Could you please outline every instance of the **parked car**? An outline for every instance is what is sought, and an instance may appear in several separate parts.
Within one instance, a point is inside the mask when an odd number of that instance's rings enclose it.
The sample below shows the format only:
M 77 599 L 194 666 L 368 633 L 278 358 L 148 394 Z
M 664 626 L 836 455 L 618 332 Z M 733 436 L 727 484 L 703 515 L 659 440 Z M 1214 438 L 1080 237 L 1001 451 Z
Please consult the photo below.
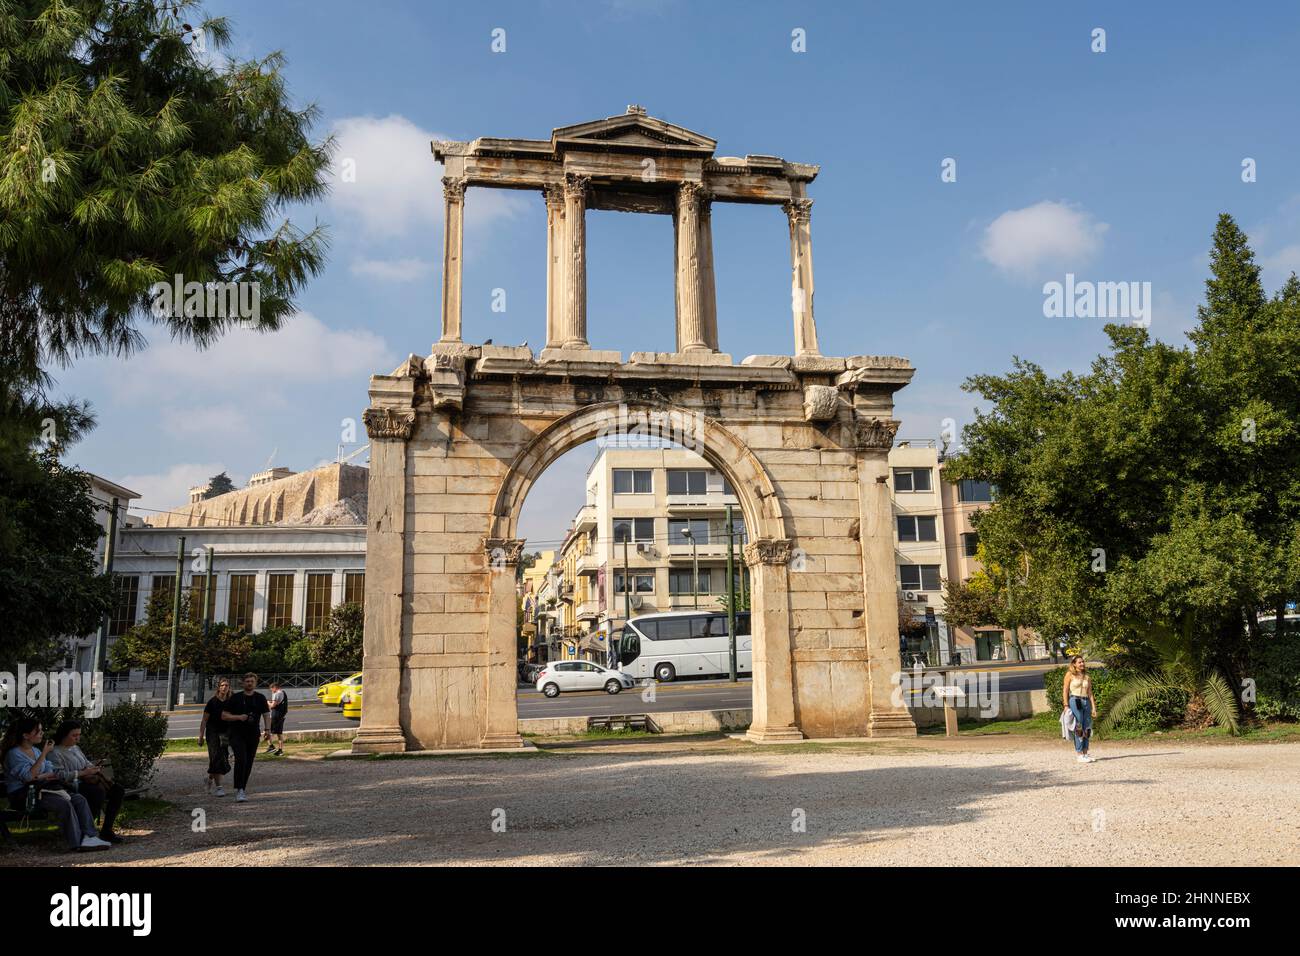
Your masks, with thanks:
M 363 688 L 359 685 L 345 692 L 341 700 L 342 716 L 346 718 L 360 720 L 361 716 Z
M 634 679 L 621 672 L 586 661 L 560 661 L 547 664 L 536 680 L 536 688 L 548 698 L 556 698 L 562 691 L 603 690 L 612 695 L 634 686 Z
M 357 672 L 344 680 L 332 682 L 322 685 L 316 692 L 319 702 L 327 706 L 341 706 L 343 695 L 352 688 L 360 688 L 362 681 L 362 672 Z

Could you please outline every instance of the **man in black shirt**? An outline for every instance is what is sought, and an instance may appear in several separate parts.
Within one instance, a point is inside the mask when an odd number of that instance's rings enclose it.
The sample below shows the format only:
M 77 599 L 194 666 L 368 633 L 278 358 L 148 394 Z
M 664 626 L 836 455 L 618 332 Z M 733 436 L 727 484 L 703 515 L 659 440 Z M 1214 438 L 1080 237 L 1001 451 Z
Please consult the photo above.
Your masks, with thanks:
M 269 705 L 265 696 L 256 691 L 258 680 L 257 674 L 249 673 L 243 677 L 243 691 L 230 696 L 220 717 L 227 724 L 231 747 L 235 757 L 234 780 L 237 802 L 247 802 L 246 788 L 259 742 L 259 724 L 263 725 L 269 740 Z

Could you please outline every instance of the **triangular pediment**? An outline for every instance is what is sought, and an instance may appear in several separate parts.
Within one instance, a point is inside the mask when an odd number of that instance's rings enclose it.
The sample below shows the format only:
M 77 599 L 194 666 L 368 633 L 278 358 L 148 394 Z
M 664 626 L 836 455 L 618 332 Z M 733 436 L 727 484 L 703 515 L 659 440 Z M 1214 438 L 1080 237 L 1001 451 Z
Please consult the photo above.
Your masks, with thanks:
M 653 152 L 682 151 L 709 156 L 716 147 L 716 141 L 699 133 L 641 113 L 628 113 L 585 123 L 558 128 L 553 131 L 552 142 L 558 150 L 569 148 L 590 148 Z

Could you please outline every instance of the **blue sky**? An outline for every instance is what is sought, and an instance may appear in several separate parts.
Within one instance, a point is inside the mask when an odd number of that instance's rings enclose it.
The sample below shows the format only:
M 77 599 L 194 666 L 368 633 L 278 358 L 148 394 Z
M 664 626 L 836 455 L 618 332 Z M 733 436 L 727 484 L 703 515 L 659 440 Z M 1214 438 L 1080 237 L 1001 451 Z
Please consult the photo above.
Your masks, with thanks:
M 270 460 L 299 470 L 336 457 L 344 419 L 361 419 L 369 373 L 390 371 L 410 352 L 426 354 L 437 337 L 442 175 L 428 151 L 429 138 L 548 137 L 551 128 L 622 113 L 628 103 L 718 140 L 718 155 L 773 154 L 823 167 L 810 189 L 818 332 L 824 355 L 893 354 L 910 357 L 918 372 L 897 398 L 903 437 L 936 437 L 945 418 L 968 423 L 975 401 L 958 387 L 970 373 L 1005 370 L 1016 353 L 1055 371 L 1083 367 L 1105 346 L 1101 319 L 1045 318 L 1043 284 L 1072 272 L 1081 280 L 1151 282 L 1153 336 L 1181 343 L 1202 297 L 1210 233 L 1219 212 L 1231 212 L 1251 236 L 1270 291 L 1300 265 L 1300 138 L 1294 98 L 1300 86 L 1300 5 L 1280 2 L 1242 9 L 1219 3 L 702 4 L 673 0 L 511 4 L 320 0 L 210 0 L 205 9 L 233 20 L 236 58 L 284 50 L 291 95 L 321 108 L 319 133 L 339 136 L 338 160 L 356 159 L 356 183 L 337 182 L 328 201 L 292 214 L 299 224 L 328 223 L 333 241 L 327 271 L 300 297 L 301 314 L 273 337 L 237 332 L 204 354 L 152 334 L 150 349 L 128 360 L 88 359 L 59 375 L 61 390 L 93 402 L 100 426 L 69 453 L 76 463 L 144 493 L 147 508 L 175 507 L 188 486 L 224 469 L 240 483 Z M 540 195 L 470 190 L 467 200 L 464 309 L 465 340 L 540 346 L 544 336 L 544 206 Z M 595 212 L 588 214 L 589 340 L 597 348 L 669 350 L 674 337 L 671 221 L 664 217 Z M 734 356 L 792 351 L 787 231 L 779 207 L 717 205 L 713 226 L 721 347 Z M 571 453 L 533 490 L 524 529 L 535 540 L 558 537 L 581 497 L 582 457 Z M 956 182 L 939 178 L 944 159 L 956 159 Z M 495 288 L 506 289 L 506 312 L 490 310 Z M 491 52 L 495 28 L 505 29 L 506 52 Z M 1092 52 L 1094 28 L 1105 29 L 1105 52 Z M 1246 157 L 1256 163 L 1256 182 L 1241 181 Z M 795 29 L 805 31 L 806 53 L 791 50 Z

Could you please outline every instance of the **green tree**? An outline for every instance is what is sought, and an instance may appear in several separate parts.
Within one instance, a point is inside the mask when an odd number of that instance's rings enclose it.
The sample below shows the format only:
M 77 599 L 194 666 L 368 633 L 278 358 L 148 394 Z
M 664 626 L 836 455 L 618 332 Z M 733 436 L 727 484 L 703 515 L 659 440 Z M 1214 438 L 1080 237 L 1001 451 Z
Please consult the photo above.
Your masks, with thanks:
M 207 674 L 236 672 L 246 669 L 253 650 L 251 638 L 244 631 L 222 624 L 211 624 L 205 637 L 202 625 L 192 619 L 190 611 L 190 592 L 182 591 L 180 621 L 178 628 L 176 666 Z M 111 652 L 112 667 L 121 670 L 136 668 L 157 671 L 166 671 L 170 658 L 173 596 L 171 592 L 155 592 L 146 606 L 145 619 L 127 631 L 114 642 Z
M 363 656 L 364 615 L 362 605 L 355 603 L 345 603 L 332 607 L 322 631 L 309 637 L 311 643 L 313 662 L 316 668 L 323 670 L 354 670 L 360 668 Z
M 1004 568 L 1021 568 L 1009 581 L 1018 616 L 1049 638 L 1067 636 L 1095 655 L 1144 674 L 1169 657 L 1160 634 L 1174 634 L 1190 674 L 1222 673 L 1234 691 L 1240 688 L 1258 613 L 1276 609 L 1300 590 L 1300 300 L 1300 284 L 1293 276 L 1273 299 L 1265 297 L 1249 246 L 1230 216 L 1221 216 L 1216 228 L 1206 298 L 1188 348 L 1152 341 L 1144 329 L 1107 325 L 1111 353 L 1096 358 L 1088 372 L 1049 377 L 1038 366 L 1017 357 L 1007 375 L 975 375 L 964 386 L 990 404 L 964 431 L 964 451 L 948 460 L 949 477 L 989 480 L 999 488 L 996 502 L 974 519 L 989 560 Z
M 227 473 L 223 472 L 210 478 L 208 485 L 202 496 L 205 499 L 209 499 L 234 491 L 234 485 Z
M 85 474 L 62 463 L 54 450 L 35 450 L 21 442 L 0 438 L 0 621 L 0 669 L 13 673 L 20 661 L 35 669 L 54 667 L 66 636 L 86 634 L 98 628 L 114 596 L 109 578 L 102 574 L 94 552 L 102 531 L 96 520 L 97 504 L 90 495 Z
M 319 226 L 303 233 L 282 215 L 287 206 L 322 196 L 331 145 L 308 138 L 315 108 L 294 109 L 287 98 L 279 53 L 248 62 L 216 56 L 231 40 L 226 20 L 205 17 L 193 0 L 0 0 L 0 322 L 0 350 L 23 391 L 47 385 L 46 366 L 97 353 L 127 355 L 143 344 L 138 319 L 160 322 L 171 337 L 206 346 L 240 317 L 206 314 L 155 315 L 150 287 L 182 275 L 183 281 L 256 283 L 260 293 L 255 328 L 273 331 L 292 311 L 298 289 L 321 267 L 325 241 Z

